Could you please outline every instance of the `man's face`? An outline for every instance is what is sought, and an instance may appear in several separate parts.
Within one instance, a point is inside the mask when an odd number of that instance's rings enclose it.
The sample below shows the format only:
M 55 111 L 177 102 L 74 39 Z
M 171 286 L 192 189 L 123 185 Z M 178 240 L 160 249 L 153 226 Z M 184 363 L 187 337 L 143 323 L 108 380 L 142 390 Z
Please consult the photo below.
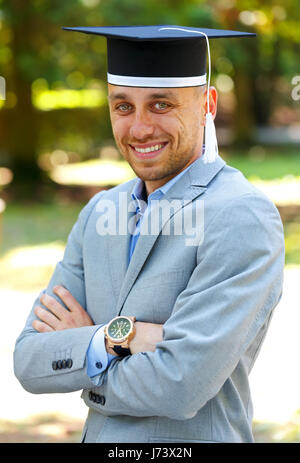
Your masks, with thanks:
M 202 150 L 205 108 L 206 97 L 202 89 L 192 87 L 184 88 L 142 88 L 108 85 L 108 93 L 112 126 L 114 135 L 118 148 L 138 177 L 145 181 L 149 193 L 168 181 L 201 155 Z

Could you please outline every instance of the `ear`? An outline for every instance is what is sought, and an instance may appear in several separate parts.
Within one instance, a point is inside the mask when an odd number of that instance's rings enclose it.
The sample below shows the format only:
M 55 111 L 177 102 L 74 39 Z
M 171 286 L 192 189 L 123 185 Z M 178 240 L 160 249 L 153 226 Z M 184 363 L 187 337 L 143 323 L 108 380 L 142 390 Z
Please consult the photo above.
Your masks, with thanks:
M 217 104 L 218 96 L 217 91 L 215 87 L 211 86 L 209 89 L 209 109 L 212 115 L 213 119 L 215 119 L 217 111 Z M 207 90 L 204 95 L 205 101 L 205 115 L 207 112 Z

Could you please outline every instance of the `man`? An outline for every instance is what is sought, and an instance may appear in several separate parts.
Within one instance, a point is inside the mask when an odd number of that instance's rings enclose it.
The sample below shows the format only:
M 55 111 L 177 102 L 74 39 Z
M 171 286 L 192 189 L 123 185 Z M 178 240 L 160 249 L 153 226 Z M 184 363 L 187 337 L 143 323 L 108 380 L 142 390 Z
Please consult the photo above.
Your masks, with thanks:
M 83 442 L 252 442 L 252 407 L 248 377 L 264 338 L 274 309 L 281 297 L 284 260 L 284 244 L 281 220 L 275 206 L 248 182 L 240 172 L 228 166 L 218 155 L 213 121 L 217 106 L 217 91 L 210 87 L 210 54 L 208 82 L 205 77 L 205 57 L 209 50 L 208 37 L 246 35 L 229 31 L 198 30 L 174 26 L 150 26 L 129 28 L 70 28 L 82 32 L 104 35 L 108 38 L 108 94 L 111 120 L 115 139 L 120 151 L 136 173 L 137 178 L 104 192 L 97 193 L 82 210 L 69 236 L 63 260 L 58 263 L 47 289 L 36 299 L 23 331 L 15 344 L 15 373 L 24 388 L 33 393 L 69 392 L 83 389 L 82 397 L 89 409 L 83 433 Z

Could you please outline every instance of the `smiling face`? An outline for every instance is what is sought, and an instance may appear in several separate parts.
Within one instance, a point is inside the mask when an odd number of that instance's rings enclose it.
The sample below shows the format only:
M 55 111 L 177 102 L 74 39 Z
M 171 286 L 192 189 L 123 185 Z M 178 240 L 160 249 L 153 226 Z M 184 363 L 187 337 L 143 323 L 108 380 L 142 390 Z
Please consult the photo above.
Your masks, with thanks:
M 128 162 L 138 177 L 145 181 L 148 195 L 157 188 L 163 185 L 180 172 L 200 156 L 202 152 L 203 136 L 205 117 L 205 93 L 202 88 L 189 87 L 185 88 L 144 88 L 116 86 L 108 84 L 108 92 L 110 112 L 113 131 L 116 143 L 121 153 Z

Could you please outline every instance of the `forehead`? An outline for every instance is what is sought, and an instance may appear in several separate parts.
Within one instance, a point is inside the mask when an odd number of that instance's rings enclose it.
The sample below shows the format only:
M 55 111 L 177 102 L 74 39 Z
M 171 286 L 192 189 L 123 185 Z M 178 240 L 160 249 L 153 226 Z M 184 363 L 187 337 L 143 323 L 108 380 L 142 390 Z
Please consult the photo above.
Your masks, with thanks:
M 173 100 L 180 101 L 194 94 L 194 87 L 178 88 L 151 88 L 135 87 L 117 86 L 108 84 L 108 97 L 111 102 L 120 99 L 141 100 L 139 101 L 160 98 L 165 98 Z

